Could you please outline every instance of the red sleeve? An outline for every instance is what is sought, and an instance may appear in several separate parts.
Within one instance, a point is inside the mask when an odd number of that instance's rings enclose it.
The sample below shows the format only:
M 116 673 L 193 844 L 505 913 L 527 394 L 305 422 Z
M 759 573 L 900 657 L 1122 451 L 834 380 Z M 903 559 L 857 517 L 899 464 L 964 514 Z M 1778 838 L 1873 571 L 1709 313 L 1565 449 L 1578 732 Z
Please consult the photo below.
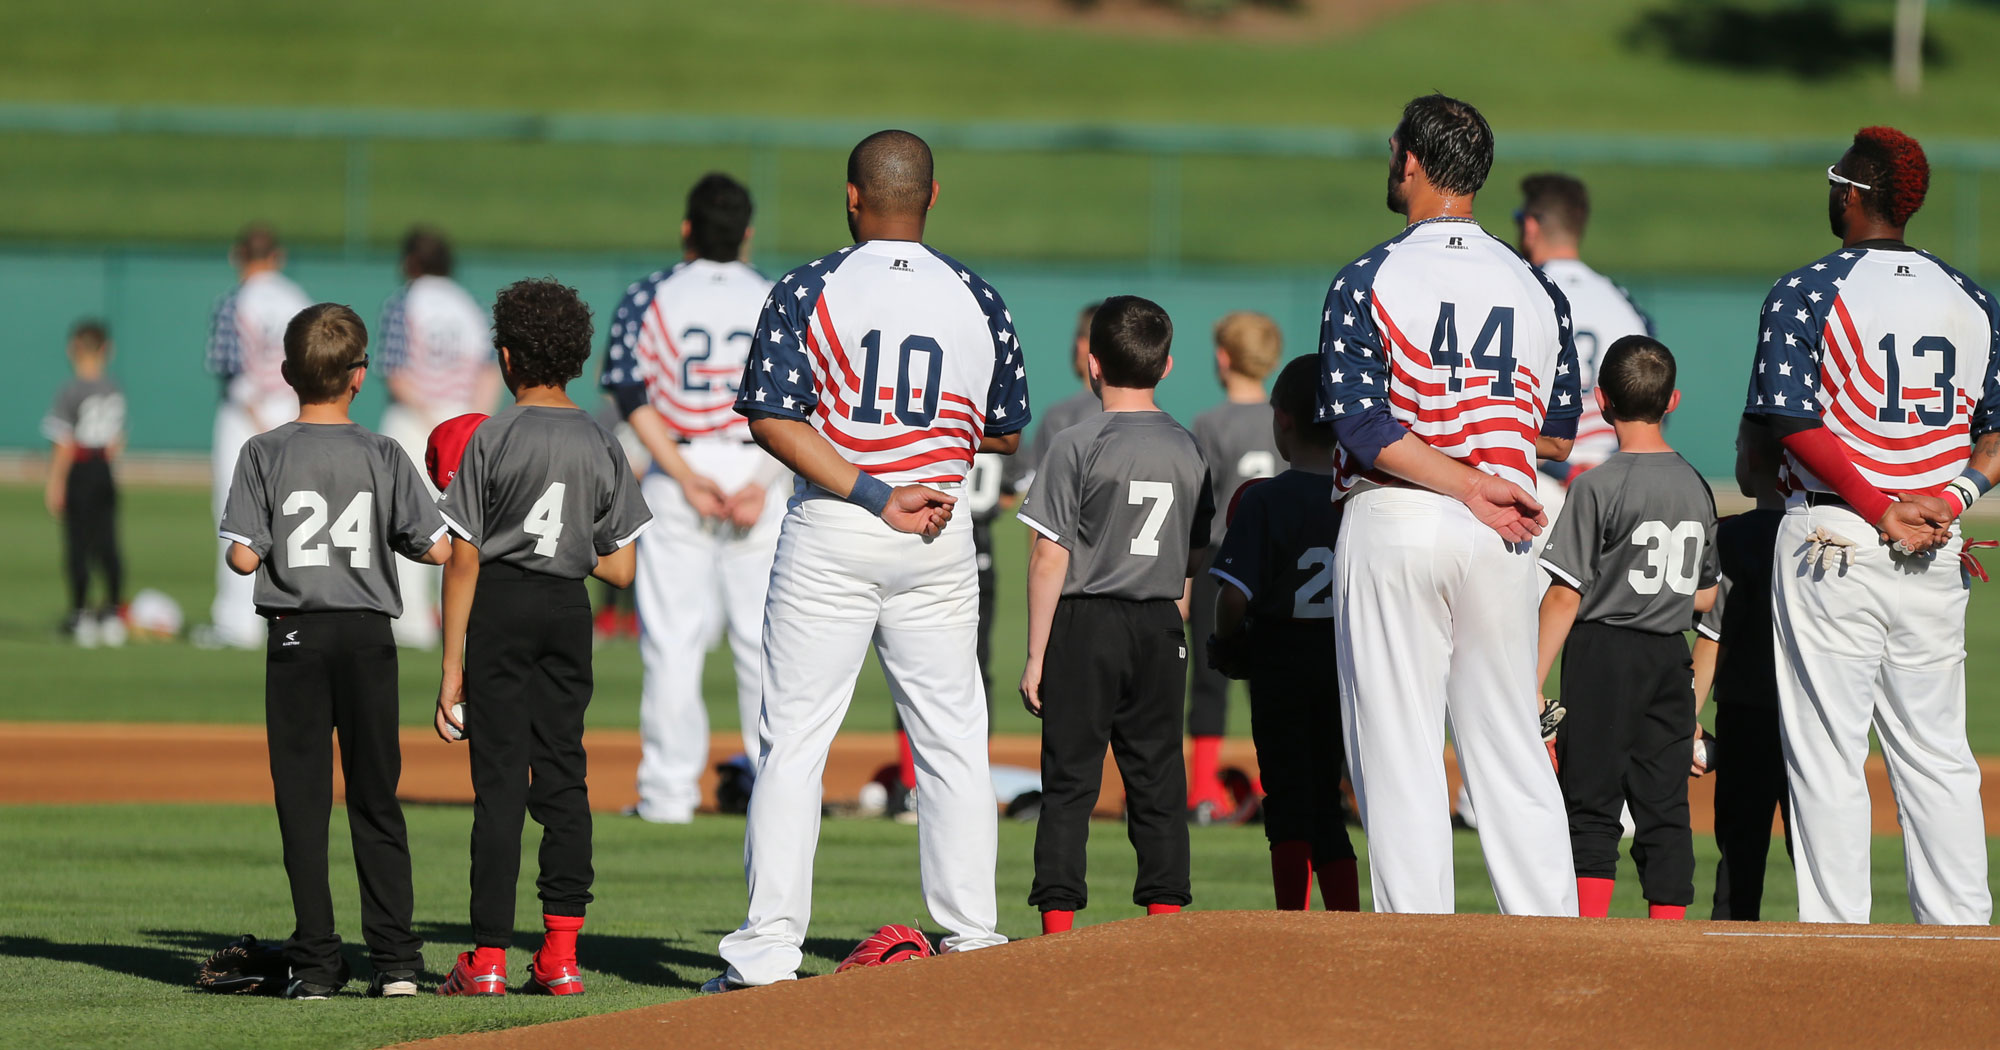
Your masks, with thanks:
M 1806 469 L 1848 503 L 1870 524 L 1879 522 L 1891 503 L 1891 498 L 1868 483 L 1853 464 L 1839 439 L 1822 425 L 1783 436 L 1782 444 Z

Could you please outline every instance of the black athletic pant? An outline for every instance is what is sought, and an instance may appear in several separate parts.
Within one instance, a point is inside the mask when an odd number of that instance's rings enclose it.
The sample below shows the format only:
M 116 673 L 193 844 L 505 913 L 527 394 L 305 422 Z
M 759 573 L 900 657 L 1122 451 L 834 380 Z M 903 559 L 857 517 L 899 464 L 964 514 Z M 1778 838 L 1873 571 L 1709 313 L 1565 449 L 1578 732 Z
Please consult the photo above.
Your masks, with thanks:
M 1759 921 L 1774 810 L 1783 818 L 1787 853 L 1791 851 L 1788 784 L 1783 757 L 1777 708 L 1737 702 L 1716 704 L 1716 737 L 1726 752 L 1715 773 L 1715 831 L 1721 856 L 1717 870 L 1712 919 Z
M 1041 762 L 1043 794 L 1035 844 L 1035 879 L 1028 902 L 1041 910 L 1082 910 L 1087 903 L 1086 852 L 1090 815 L 1100 794 L 1105 750 L 1109 743 L 1125 786 L 1127 830 L 1138 859 L 1134 904 L 1190 904 L 1189 843 L 1185 814 L 1186 778 L 1181 746 L 1183 693 L 1186 680 L 1186 646 L 1175 602 L 1063 597 L 1058 604 L 1044 659 Z
M 1557 735 L 1559 776 L 1568 812 L 1575 870 L 1579 878 L 1615 878 L 1621 832 L 1620 803 L 1629 805 L 1636 829 L 1632 849 L 1646 900 L 1656 904 L 1685 906 L 1693 902 L 1693 859 L 1687 790 L 1695 715 L 1689 651 L 1684 636 L 1652 634 L 1594 622 L 1576 623 L 1563 652 L 1561 699 L 1568 712 Z
M 88 583 L 93 567 L 103 574 L 105 588 L 103 609 L 115 609 L 122 599 L 122 565 L 116 534 L 116 489 L 109 460 L 98 458 L 80 458 L 72 464 L 66 479 L 64 518 L 67 575 L 72 613 L 86 610 Z
M 536 574 L 500 563 L 483 564 L 467 628 L 465 680 L 467 734 L 475 799 L 471 847 L 471 916 L 475 945 L 507 948 L 512 938 L 524 816 L 530 813 L 542 827 L 537 884 L 544 914 L 581 917 L 592 900 L 592 818 L 588 807 L 583 729 L 593 685 L 591 610 L 584 581 Z
M 396 792 L 400 776 L 398 725 L 398 663 L 389 618 L 377 612 L 348 611 L 288 614 L 270 620 L 266 683 L 266 722 L 270 765 L 284 858 L 295 915 L 295 929 L 285 949 L 295 977 L 319 984 L 337 985 L 345 981 L 328 878 L 328 831 L 332 800 L 333 752 L 330 739 L 337 731 L 352 846 L 360 887 L 363 933 L 376 971 L 422 968 L 421 942 L 412 931 L 413 890 L 406 826 Z
M 1337 682 L 1329 674 L 1325 654 L 1331 651 L 1335 635 L 1332 619 L 1256 627 L 1251 636 L 1253 665 L 1249 684 L 1252 735 L 1265 796 L 1261 807 L 1267 840 L 1271 842 L 1308 841 L 1315 865 L 1357 858 L 1342 811 L 1341 778 L 1344 748 Z
M 1230 679 L 1209 667 L 1205 660 L 1191 661 L 1192 667 L 1188 706 L 1187 733 L 1192 736 L 1223 736 L 1226 731 Z M 1203 550 L 1192 580 L 1189 635 L 1202 646 L 1215 631 L 1214 611 L 1220 582 L 1209 570 L 1216 548 L 1212 546 Z
M 977 564 L 978 603 L 977 658 L 990 712 L 992 707 L 993 684 L 990 666 L 992 633 L 997 601 L 997 579 L 992 556 L 991 522 L 974 522 L 973 527 Z

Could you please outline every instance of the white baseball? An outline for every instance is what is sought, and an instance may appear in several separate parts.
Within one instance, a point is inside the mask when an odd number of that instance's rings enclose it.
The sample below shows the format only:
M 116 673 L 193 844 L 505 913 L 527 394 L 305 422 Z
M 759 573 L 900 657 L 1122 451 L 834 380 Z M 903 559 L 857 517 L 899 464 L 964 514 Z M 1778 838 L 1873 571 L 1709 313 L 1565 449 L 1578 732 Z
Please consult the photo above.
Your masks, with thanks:
M 448 720 L 446 728 L 453 740 L 462 740 L 466 738 L 466 733 L 462 728 L 465 718 L 465 705 L 460 702 L 454 704 L 451 709 L 451 718 L 459 723 L 458 727 L 452 726 Z
M 1695 764 L 1707 768 L 1708 756 L 1708 750 L 1707 743 L 1705 739 L 1696 739 L 1693 743 L 1693 752 Z

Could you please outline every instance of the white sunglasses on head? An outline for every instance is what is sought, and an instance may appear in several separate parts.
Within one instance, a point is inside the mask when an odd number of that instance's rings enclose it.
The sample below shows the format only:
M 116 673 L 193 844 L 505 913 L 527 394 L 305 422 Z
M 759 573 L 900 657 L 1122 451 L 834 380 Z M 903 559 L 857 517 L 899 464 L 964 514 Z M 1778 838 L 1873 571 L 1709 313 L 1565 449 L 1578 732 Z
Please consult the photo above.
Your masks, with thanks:
M 1872 186 L 1848 178 L 1836 173 L 1833 165 L 1829 165 L 1827 172 L 1829 183 L 1833 185 L 1848 185 L 1863 190 L 1873 190 Z

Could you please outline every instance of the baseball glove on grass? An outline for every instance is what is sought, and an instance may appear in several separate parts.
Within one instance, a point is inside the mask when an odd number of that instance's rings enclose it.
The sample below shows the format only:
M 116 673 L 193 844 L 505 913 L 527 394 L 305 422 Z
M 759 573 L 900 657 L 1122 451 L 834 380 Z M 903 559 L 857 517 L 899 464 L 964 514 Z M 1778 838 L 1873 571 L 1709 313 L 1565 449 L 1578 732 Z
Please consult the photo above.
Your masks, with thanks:
M 202 991 L 220 994 L 255 994 L 278 995 L 283 993 L 290 972 L 281 948 L 260 943 L 253 935 L 243 935 L 201 962 L 194 984 Z
M 927 937 L 913 927 L 896 924 L 882 926 L 877 932 L 861 942 L 837 968 L 836 972 L 842 972 L 856 967 L 885 965 L 901 961 L 931 957 L 935 952 Z

